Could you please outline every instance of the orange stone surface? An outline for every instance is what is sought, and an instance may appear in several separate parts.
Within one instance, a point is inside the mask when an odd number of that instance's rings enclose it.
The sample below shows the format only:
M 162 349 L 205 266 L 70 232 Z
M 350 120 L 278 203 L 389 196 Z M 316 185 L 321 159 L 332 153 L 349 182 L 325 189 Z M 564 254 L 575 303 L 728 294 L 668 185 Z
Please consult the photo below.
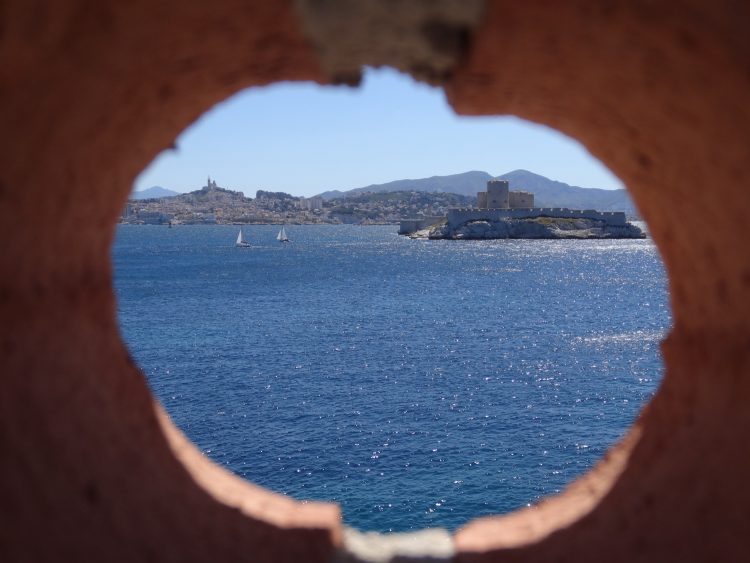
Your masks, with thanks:
M 137 174 L 188 125 L 215 104 L 243 88 L 287 80 L 329 81 L 293 1 L 175 0 L 116 2 L 5 0 L 0 7 L 0 359 L 0 561 L 329 561 L 342 544 L 339 508 L 329 503 L 299 503 L 235 478 L 201 456 L 158 408 L 118 332 L 109 253 L 116 221 Z M 570 2 L 488 2 L 465 47 L 444 85 L 454 109 L 463 114 L 512 114 L 550 126 L 577 139 L 625 182 L 647 222 L 667 266 L 675 325 L 663 346 L 666 368 L 664 383 L 625 439 L 590 472 L 558 496 L 510 516 L 477 520 L 455 534 L 457 561 L 693 562 L 750 560 L 750 260 L 746 225 L 750 216 L 750 4 L 730 1 Z M 464 37 L 444 26 L 436 37 Z

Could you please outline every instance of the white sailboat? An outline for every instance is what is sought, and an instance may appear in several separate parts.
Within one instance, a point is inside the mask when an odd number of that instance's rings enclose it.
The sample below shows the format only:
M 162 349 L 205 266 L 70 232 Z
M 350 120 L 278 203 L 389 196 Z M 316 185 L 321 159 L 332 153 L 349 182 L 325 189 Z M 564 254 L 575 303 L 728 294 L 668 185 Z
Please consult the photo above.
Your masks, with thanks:
M 281 242 L 290 242 L 290 241 L 286 233 L 284 226 L 283 225 L 277 236 L 277 240 Z
M 243 234 L 242 228 L 240 228 L 239 232 L 237 237 L 235 246 L 238 247 L 249 247 L 251 246 L 249 242 L 245 241 Z

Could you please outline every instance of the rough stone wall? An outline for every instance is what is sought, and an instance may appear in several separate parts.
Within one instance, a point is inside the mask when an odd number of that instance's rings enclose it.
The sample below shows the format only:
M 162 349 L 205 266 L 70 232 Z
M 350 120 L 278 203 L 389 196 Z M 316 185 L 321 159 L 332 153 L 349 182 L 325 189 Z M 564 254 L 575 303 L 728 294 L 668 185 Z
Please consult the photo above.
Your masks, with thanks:
M 509 191 L 509 208 L 534 208 L 534 194 L 529 192 L 519 191 Z
M 115 223 L 136 175 L 201 113 L 241 88 L 286 80 L 343 80 L 324 51 L 354 53 L 354 63 L 390 64 L 444 84 L 453 108 L 461 114 L 516 115 L 557 129 L 578 140 L 626 183 L 664 258 L 668 273 L 675 326 L 663 345 L 667 371 L 662 386 L 626 437 L 591 471 L 562 494 L 506 517 L 479 519 L 454 536 L 458 561 L 684 561 L 748 561 L 749 553 L 750 459 L 743 446 L 750 442 L 750 272 L 745 225 L 750 212 L 750 77 L 749 4 L 730 0 L 517 2 L 489 1 L 466 16 L 457 2 L 443 12 L 399 18 L 400 10 L 377 11 L 368 3 L 350 3 L 347 10 L 327 9 L 318 1 L 297 12 L 290 2 L 164 0 L 119 2 L 6 0 L 0 4 L 0 216 L 0 356 L 2 372 L 0 399 L 0 558 L 4 561 L 325 561 L 332 556 L 342 537 L 336 506 L 296 503 L 230 476 L 198 453 L 160 412 L 121 341 L 116 322 L 109 253 Z M 391 34 L 370 33 L 369 24 L 390 20 Z M 402 10 L 419 10 L 420 2 L 394 2 Z M 348 30 L 342 44 L 330 29 Z M 488 482 L 488 495 L 503 493 Z
M 608 225 L 617 226 L 625 225 L 627 221 L 625 212 L 600 212 L 593 210 L 573 210 L 566 208 L 532 208 L 498 209 L 450 208 L 447 214 L 447 221 L 450 228 L 454 229 L 466 222 L 483 220 L 496 221 L 505 218 L 513 218 L 520 219 L 524 218 L 545 217 L 572 218 L 591 219 L 605 221 Z
M 409 234 L 424 229 L 444 220 L 444 217 L 429 216 L 419 219 L 413 219 L 401 220 L 398 233 L 401 234 Z
M 0 3 L 0 237 L 0 384 L 0 561 L 241 561 L 326 561 L 340 536 L 338 508 L 332 505 L 302 505 L 233 477 L 204 459 L 162 415 L 122 342 L 117 325 L 109 254 L 116 221 L 137 174 L 191 122 L 217 102 L 245 87 L 283 80 L 323 80 L 317 61 L 289 3 L 133 1 L 121 2 L 66 0 L 46 3 L 11 0 Z
M 750 503 L 750 486 L 739 477 L 750 470 L 750 456 L 738 455 L 737 444 L 750 439 L 750 411 L 739 406 L 750 401 L 750 256 L 744 243 L 743 225 L 750 211 L 750 107 L 740 102 L 750 96 L 750 44 L 740 22 L 750 19 L 750 5 L 724 1 L 709 3 L 697 1 L 662 2 L 606 2 L 527 3 L 491 2 L 467 60 L 454 75 L 448 88 L 449 99 L 460 114 L 511 114 L 550 126 L 577 139 L 625 182 L 663 257 L 668 274 L 674 327 L 663 345 L 667 370 L 661 388 L 637 422 L 622 447 L 613 449 L 598 467 L 568 491 L 536 508 L 505 518 L 482 520 L 458 532 L 458 549 L 464 553 L 490 550 L 493 555 L 461 556 L 463 561 L 597 561 L 741 561 L 748 558 L 750 542 L 740 530 L 750 529 L 750 516 L 737 509 Z
M 509 184 L 507 181 L 495 180 L 491 180 L 487 183 L 486 204 L 488 209 L 504 209 L 509 207 Z

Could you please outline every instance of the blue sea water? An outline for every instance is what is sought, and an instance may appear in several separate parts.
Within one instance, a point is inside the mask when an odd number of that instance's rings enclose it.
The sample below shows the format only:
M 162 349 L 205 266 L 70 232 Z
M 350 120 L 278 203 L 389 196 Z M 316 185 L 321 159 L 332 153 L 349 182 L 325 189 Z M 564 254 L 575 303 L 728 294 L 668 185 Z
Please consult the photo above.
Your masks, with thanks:
M 454 529 L 476 516 L 510 511 L 558 491 L 592 466 L 625 431 L 657 388 L 663 370 L 658 344 L 671 324 L 665 277 L 659 256 L 650 240 L 580 241 L 525 240 L 503 241 L 415 241 L 397 236 L 395 227 L 288 226 L 291 245 L 276 242 L 277 226 L 248 226 L 243 229 L 254 248 L 234 248 L 237 226 L 119 226 L 113 252 L 120 325 L 125 340 L 153 390 L 178 426 L 212 459 L 244 478 L 295 498 L 334 500 L 342 505 L 345 523 L 365 530 L 398 531 L 438 526 Z

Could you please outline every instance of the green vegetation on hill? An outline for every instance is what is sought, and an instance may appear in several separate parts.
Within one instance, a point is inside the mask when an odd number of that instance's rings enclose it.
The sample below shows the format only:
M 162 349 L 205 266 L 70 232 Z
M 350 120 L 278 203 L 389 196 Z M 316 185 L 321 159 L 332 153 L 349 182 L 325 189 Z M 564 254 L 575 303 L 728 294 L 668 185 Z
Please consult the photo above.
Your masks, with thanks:
M 266 198 L 267 199 L 282 199 L 280 200 L 289 199 L 300 199 L 285 192 L 273 192 L 262 190 L 256 190 L 256 199 Z
M 407 192 L 359 192 L 346 197 L 332 199 L 326 204 L 330 206 L 329 214 L 340 221 L 347 223 L 370 222 L 396 222 L 404 218 L 422 215 L 432 216 L 445 215 L 449 207 L 462 207 L 470 205 L 476 202 L 475 198 L 449 193 Z
M 459 207 L 472 204 L 475 200 L 469 197 L 447 193 L 405 192 L 359 193 L 325 202 L 321 209 L 310 209 L 301 198 L 282 192 L 258 190 L 256 199 L 245 197 L 243 193 L 216 187 L 210 187 L 173 197 L 139 201 L 131 200 L 124 211 L 122 222 L 155 224 L 176 223 L 313 223 L 395 223 L 404 218 L 426 215 L 445 215 L 449 207 Z

